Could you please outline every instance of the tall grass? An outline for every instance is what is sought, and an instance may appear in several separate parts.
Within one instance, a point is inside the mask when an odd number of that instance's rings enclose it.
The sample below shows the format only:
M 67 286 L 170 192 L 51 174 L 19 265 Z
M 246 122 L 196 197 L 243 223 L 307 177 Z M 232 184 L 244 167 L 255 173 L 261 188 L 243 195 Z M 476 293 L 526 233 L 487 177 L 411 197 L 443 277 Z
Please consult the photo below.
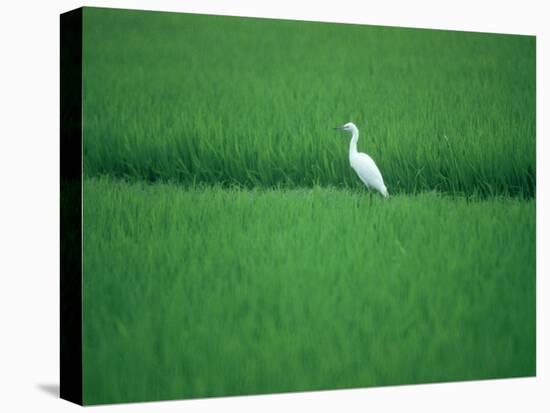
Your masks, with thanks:
M 534 37 L 145 12 L 86 8 L 84 12 L 84 244 L 83 335 L 84 402 L 90 404 L 535 375 L 535 41 Z M 359 149 L 370 153 L 380 167 L 392 198 L 368 196 L 347 162 L 348 138 L 330 128 L 352 120 L 360 127 Z
M 109 175 L 153 181 L 169 180 L 188 185 L 199 182 L 223 185 L 309 187 L 317 184 L 351 188 L 361 185 L 350 169 L 347 161 L 348 138 L 330 130 L 335 125 L 353 121 L 361 128 L 360 148 L 373 156 L 382 171 L 391 193 L 416 193 L 427 190 L 464 194 L 535 196 L 535 41 L 534 37 L 366 26 L 113 10 L 84 9 L 84 169 L 87 176 Z
M 480 200 L 442 197 L 434 193 L 383 199 L 355 191 L 319 187 L 291 190 L 250 190 L 203 187 L 185 189 L 177 185 L 130 183 L 103 178 L 84 181 L 84 401 L 88 404 L 305 390 L 533 375 L 535 371 L 535 201 L 506 198 Z

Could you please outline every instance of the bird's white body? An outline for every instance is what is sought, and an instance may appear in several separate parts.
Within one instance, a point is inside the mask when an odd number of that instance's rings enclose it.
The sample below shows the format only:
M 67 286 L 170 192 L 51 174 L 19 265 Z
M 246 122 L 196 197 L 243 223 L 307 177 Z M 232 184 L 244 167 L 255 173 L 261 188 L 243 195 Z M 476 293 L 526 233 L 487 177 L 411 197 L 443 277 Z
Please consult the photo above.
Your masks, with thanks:
M 359 136 L 359 129 L 352 123 L 348 123 L 339 128 L 343 130 L 350 131 L 352 134 L 349 151 L 349 158 L 350 164 L 361 180 L 368 188 L 372 188 L 381 193 L 384 197 L 388 197 L 388 192 L 383 180 L 382 174 L 372 158 L 368 155 L 357 151 L 357 144 Z

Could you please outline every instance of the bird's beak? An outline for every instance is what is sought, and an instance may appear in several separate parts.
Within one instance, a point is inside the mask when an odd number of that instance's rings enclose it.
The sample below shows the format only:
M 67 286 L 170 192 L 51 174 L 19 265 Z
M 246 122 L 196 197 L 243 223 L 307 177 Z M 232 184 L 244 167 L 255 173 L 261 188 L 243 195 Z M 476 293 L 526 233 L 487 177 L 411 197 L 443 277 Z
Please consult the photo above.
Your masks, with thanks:
M 343 124 L 342 126 L 338 126 L 333 128 L 335 130 L 342 130 L 344 128 Z

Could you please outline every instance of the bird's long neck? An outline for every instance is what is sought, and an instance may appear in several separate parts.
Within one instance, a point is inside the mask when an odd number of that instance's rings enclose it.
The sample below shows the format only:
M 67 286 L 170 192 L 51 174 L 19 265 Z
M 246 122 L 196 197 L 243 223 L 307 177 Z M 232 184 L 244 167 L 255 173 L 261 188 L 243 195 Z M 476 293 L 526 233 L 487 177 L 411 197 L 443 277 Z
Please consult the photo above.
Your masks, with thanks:
M 357 148 L 357 144 L 359 136 L 359 132 L 357 128 L 353 128 L 352 131 L 352 137 L 350 142 L 350 146 L 349 153 L 350 158 L 357 154 L 358 152 Z

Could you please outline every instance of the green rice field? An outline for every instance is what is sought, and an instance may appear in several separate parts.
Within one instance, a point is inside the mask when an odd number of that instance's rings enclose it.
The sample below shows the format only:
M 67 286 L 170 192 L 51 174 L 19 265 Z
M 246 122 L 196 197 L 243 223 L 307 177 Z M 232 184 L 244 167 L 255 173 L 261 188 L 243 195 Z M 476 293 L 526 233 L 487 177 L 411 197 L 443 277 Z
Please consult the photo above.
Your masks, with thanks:
M 84 404 L 94 404 L 531 376 L 535 375 L 535 37 L 258 19 L 84 8 L 84 258 L 83 320 Z M 348 165 L 349 136 L 331 129 L 350 120 L 360 128 L 359 149 L 372 155 L 382 172 L 391 198 L 369 193 Z

